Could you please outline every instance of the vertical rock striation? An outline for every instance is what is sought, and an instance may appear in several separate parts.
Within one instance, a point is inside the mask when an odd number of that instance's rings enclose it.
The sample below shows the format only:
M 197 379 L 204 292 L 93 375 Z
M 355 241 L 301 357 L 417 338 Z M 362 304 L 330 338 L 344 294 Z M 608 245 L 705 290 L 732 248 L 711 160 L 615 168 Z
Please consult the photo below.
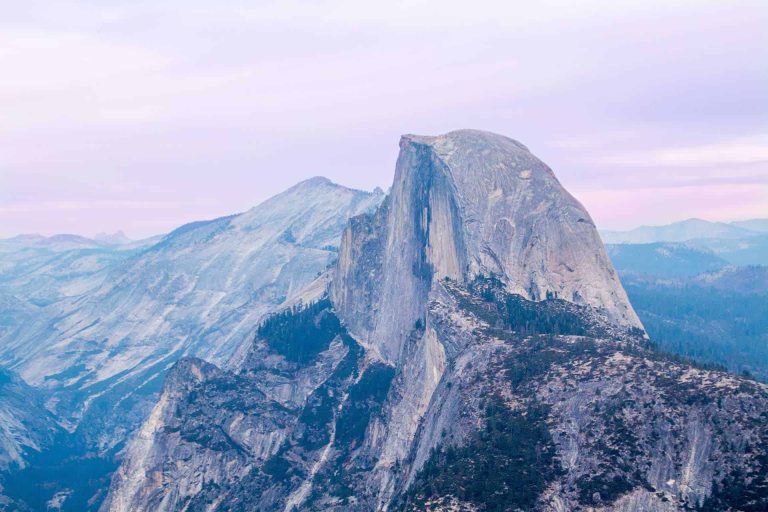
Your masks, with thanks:
M 422 317 L 432 281 L 447 278 L 466 283 L 480 275 L 500 277 L 508 291 L 536 301 L 553 295 L 575 303 L 592 306 L 620 326 L 641 327 L 612 266 L 589 214 L 560 184 L 551 170 L 519 142 L 499 135 L 473 130 L 461 130 L 437 137 L 406 135 L 401 138 L 394 184 L 385 206 L 374 215 L 355 219 L 344 234 L 336 278 L 331 290 L 335 306 L 352 333 L 390 362 L 397 361 L 404 340 L 416 319 Z

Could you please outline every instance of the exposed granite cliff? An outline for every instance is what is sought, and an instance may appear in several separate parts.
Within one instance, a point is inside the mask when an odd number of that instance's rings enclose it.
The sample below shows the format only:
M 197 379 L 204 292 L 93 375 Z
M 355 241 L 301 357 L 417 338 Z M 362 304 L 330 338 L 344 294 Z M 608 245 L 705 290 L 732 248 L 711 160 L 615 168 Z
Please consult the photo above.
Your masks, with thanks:
M 460 131 L 437 137 L 404 136 L 392 192 L 375 214 L 353 218 L 346 230 L 328 296 L 316 285 L 305 301 L 263 323 L 251 348 L 235 371 L 222 371 L 198 361 L 179 362 L 148 424 L 126 450 L 126 460 L 114 479 L 103 510 L 538 510 L 559 512 L 573 510 L 762 510 L 768 502 L 768 387 L 673 360 L 651 349 L 585 210 L 558 184 L 551 171 L 517 142 L 486 132 Z
M 498 276 L 510 292 L 538 301 L 552 294 L 571 302 L 593 306 L 617 324 L 641 327 L 611 264 L 588 212 L 560 184 L 551 170 L 517 141 L 487 132 L 463 130 L 436 137 L 407 135 L 401 138 L 394 184 L 385 205 L 374 216 L 358 217 L 345 232 L 336 276 L 331 291 L 335 306 L 353 335 L 379 352 L 385 360 L 396 363 L 405 337 L 417 318 L 423 316 L 431 281 L 447 277 L 464 283 L 481 274 Z

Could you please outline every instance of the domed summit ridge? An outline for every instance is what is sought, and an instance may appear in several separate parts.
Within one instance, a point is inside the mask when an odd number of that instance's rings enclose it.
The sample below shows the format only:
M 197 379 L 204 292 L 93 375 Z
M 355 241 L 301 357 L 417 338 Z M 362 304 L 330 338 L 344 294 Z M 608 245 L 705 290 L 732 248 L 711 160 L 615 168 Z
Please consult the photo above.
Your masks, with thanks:
M 464 283 L 478 276 L 497 276 L 510 292 L 537 301 L 553 295 L 578 304 L 589 305 L 604 314 L 613 324 L 629 327 L 641 327 L 606 253 L 592 219 L 582 205 L 562 187 L 551 169 L 519 142 L 497 134 L 475 130 L 459 130 L 439 136 L 403 135 L 391 195 L 373 219 L 352 221 L 343 239 L 337 278 L 332 291 L 338 310 L 362 339 L 379 340 L 385 359 L 395 358 L 400 345 L 391 340 L 402 339 L 404 333 L 422 313 L 432 282 L 447 277 Z M 373 313 L 356 310 L 358 304 L 373 303 L 382 305 Z M 370 258 L 370 247 L 376 245 L 377 257 Z M 365 244 L 367 257 L 356 257 Z

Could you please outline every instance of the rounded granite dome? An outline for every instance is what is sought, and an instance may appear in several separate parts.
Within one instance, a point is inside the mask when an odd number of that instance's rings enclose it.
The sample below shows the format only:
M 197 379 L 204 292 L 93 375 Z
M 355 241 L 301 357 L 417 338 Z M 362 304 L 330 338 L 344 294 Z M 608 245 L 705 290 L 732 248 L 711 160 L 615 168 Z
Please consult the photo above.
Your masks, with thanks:
M 388 201 L 369 226 L 355 225 L 343 240 L 334 295 L 338 308 L 352 326 L 360 323 L 358 332 L 370 332 L 369 338 L 385 340 L 399 339 L 403 326 L 411 326 L 423 308 L 430 284 L 445 277 L 461 282 L 472 281 L 475 277 L 494 275 L 503 281 L 508 291 L 536 301 L 551 295 L 595 308 L 610 321 L 621 326 L 642 327 L 610 262 L 594 224 L 584 207 L 562 187 L 551 169 L 519 142 L 497 134 L 475 130 L 460 130 L 437 136 L 404 135 L 401 139 L 395 178 Z M 381 309 L 372 316 L 356 307 L 373 297 Z M 366 255 L 362 264 L 354 260 L 362 254 L 363 246 L 377 248 L 376 256 Z M 386 341 L 386 351 L 391 356 L 397 353 L 399 344 Z M 376 276 L 376 282 L 364 282 L 370 276 Z M 351 320 L 352 315 L 366 321 Z
M 477 130 L 459 130 L 435 137 L 405 135 L 401 142 L 401 153 L 416 152 L 421 162 L 408 170 L 421 175 L 424 171 L 416 171 L 428 161 L 433 209 L 429 223 L 436 229 L 429 234 L 430 246 L 441 248 L 431 252 L 434 268 L 451 278 L 472 279 L 475 275 L 500 275 L 510 291 L 538 301 L 551 292 L 567 300 L 592 306 L 605 312 L 610 319 L 621 324 L 640 326 L 606 253 L 593 221 L 586 210 L 560 183 L 551 169 L 519 142 L 501 135 Z M 458 274 L 444 264 L 448 247 L 441 239 L 441 227 L 452 225 L 450 236 L 461 239 L 454 245 L 464 253 L 448 258 L 463 262 Z M 458 215 L 450 223 L 436 215 L 441 212 Z M 440 202 L 452 204 L 450 209 L 440 208 Z M 405 173 L 397 172 L 401 179 L 408 181 Z M 444 192 L 448 197 L 439 199 Z

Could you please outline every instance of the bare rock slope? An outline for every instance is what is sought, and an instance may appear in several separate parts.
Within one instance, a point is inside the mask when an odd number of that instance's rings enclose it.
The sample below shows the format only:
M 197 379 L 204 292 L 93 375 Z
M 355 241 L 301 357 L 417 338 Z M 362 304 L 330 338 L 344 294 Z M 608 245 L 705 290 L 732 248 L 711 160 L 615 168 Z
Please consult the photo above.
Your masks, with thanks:
M 20 374 L 28 383 L 48 389 L 57 398 L 47 404 L 71 430 L 95 420 L 94 435 L 100 447 L 114 446 L 148 411 L 146 396 L 154 402 L 163 373 L 183 355 L 198 356 L 221 364 L 229 359 L 252 332 L 261 317 L 307 285 L 336 258 L 339 237 L 348 219 L 375 207 L 383 195 L 349 189 L 318 177 L 301 183 L 242 214 L 182 226 L 157 242 L 104 269 L 98 286 L 60 299 L 36 312 L 29 321 L 1 330 L 0 362 Z M 122 421 L 103 429 L 100 420 L 115 404 L 133 405 L 120 411 Z
M 95 510 L 103 499 L 106 485 L 102 482 L 114 469 L 113 455 L 148 416 L 160 394 L 164 375 L 183 356 L 196 356 L 222 364 L 245 353 L 259 321 L 270 311 L 303 298 L 305 288 L 337 258 L 339 240 L 349 218 L 375 208 L 385 195 L 350 189 L 320 177 L 307 180 L 241 214 L 185 225 L 158 239 L 108 249 L 105 243 L 71 236 L 50 237 L 21 237 L 0 243 L 0 363 L 21 375 L 33 388 L 37 401 L 24 410 L 22 402 L 0 392 L 0 402 L 8 407 L 0 411 L 0 486 L 24 506 L 14 510 L 45 510 L 50 500 L 63 511 Z M 63 425 L 55 439 L 44 429 L 48 423 Z

